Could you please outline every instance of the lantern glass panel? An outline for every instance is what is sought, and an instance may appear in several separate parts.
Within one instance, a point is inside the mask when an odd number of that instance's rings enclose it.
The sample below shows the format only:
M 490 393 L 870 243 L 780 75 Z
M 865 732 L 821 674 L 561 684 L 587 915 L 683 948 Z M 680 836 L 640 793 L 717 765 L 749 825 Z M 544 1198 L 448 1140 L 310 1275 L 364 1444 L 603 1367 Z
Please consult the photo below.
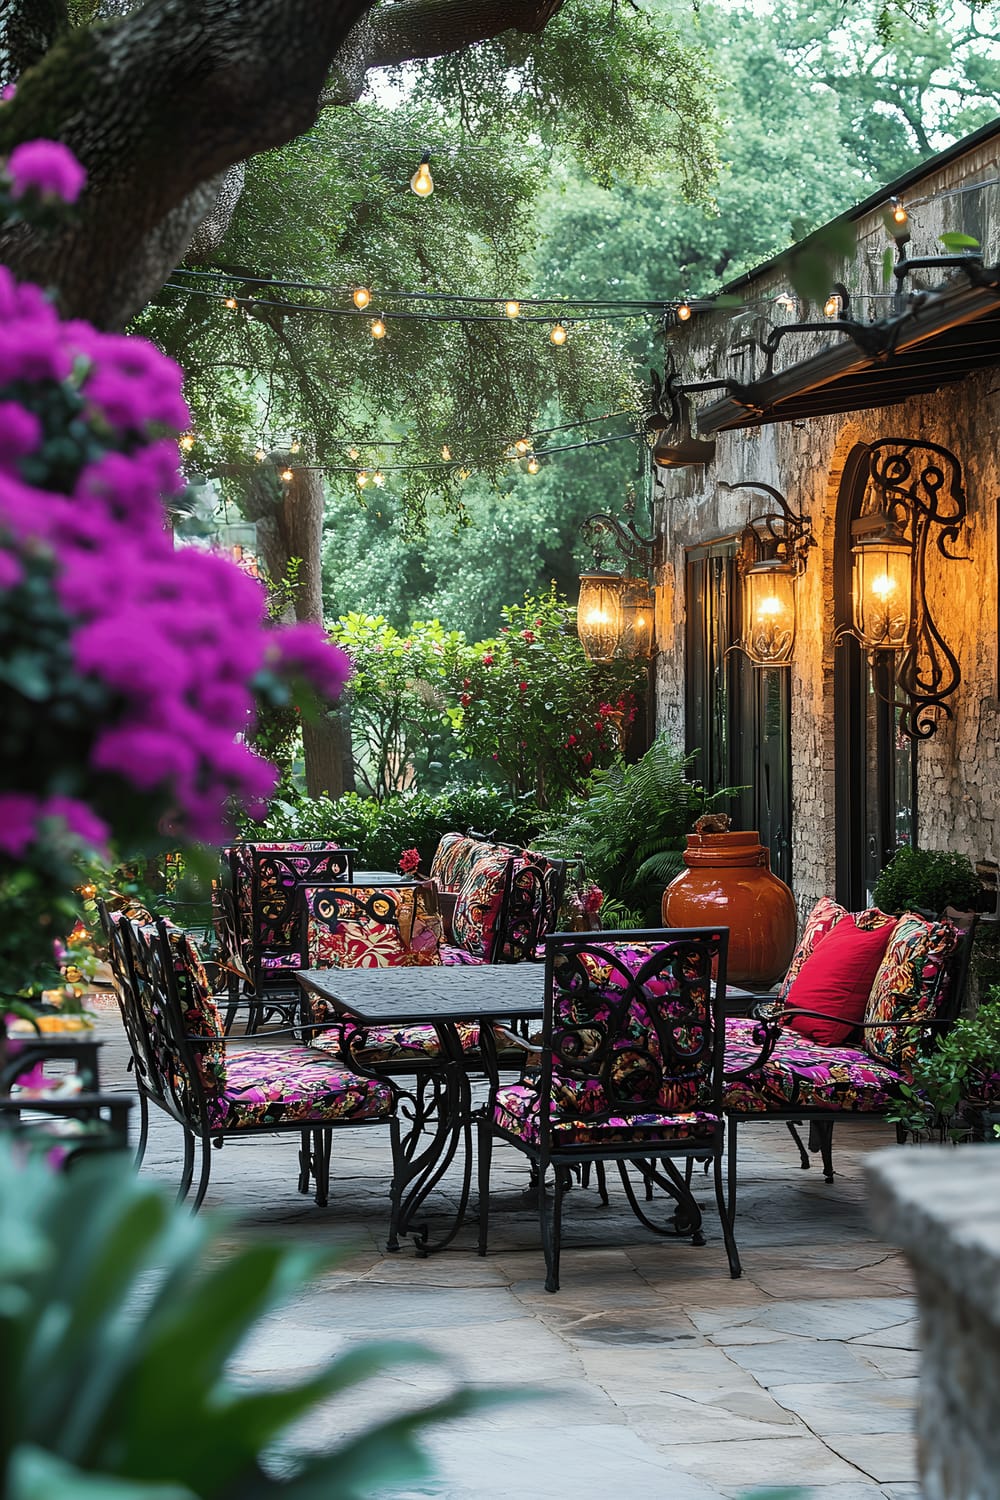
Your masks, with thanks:
M 619 652 L 624 634 L 623 599 L 624 578 L 618 574 L 596 571 L 581 575 L 577 617 L 578 634 L 588 660 L 595 662 L 608 662 L 614 660 Z
M 629 578 L 624 580 L 622 607 L 623 615 L 623 633 L 621 646 L 617 654 L 621 657 L 636 660 L 648 660 L 653 654 L 654 636 L 655 599 L 648 580 L 640 578 Z
M 793 566 L 784 563 L 766 562 L 751 567 L 744 576 L 744 613 L 743 648 L 754 665 L 771 666 L 788 664 L 791 660 L 795 634 L 795 579 Z
M 905 646 L 909 631 L 911 612 L 911 550 L 907 542 L 876 538 L 859 543 L 853 550 L 853 594 L 855 629 L 863 645 L 870 649 L 900 649 Z

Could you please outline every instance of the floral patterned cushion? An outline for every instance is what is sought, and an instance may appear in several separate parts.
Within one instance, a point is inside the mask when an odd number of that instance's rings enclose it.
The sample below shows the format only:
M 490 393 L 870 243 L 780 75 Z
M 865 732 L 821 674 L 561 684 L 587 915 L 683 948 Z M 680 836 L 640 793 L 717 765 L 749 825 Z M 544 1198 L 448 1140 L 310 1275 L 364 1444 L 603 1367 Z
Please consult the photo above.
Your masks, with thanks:
M 944 968 L 956 947 L 959 933 L 949 921 L 930 922 L 908 911 L 897 922 L 872 987 L 864 1017 L 865 1023 L 913 1021 L 917 1025 L 935 1014 L 943 997 Z M 865 1031 L 865 1045 L 871 1056 L 893 1067 L 910 1066 L 918 1050 L 919 1034 L 902 1028 L 869 1025 Z
M 785 1001 L 792 984 L 806 961 L 822 938 L 828 934 L 848 913 L 845 908 L 829 898 L 823 897 L 815 905 L 807 918 L 787 971 L 778 991 L 777 999 L 779 1004 Z
M 496 846 L 458 833 L 443 834 L 432 859 L 430 877 L 440 890 L 457 895 L 475 863 L 484 856 L 496 852 Z
M 711 1135 L 720 1123 L 720 1117 L 707 1111 L 697 1110 L 674 1113 L 655 1111 L 624 1113 L 598 1125 L 589 1120 L 558 1115 L 554 1102 L 550 1116 L 553 1122 L 551 1139 L 554 1147 L 585 1144 L 598 1146 L 635 1143 L 650 1146 Z M 537 1088 L 528 1082 L 500 1086 L 497 1092 L 493 1110 L 493 1122 L 503 1130 L 530 1144 L 538 1144 L 539 1134 L 540 1102 Z
M 789 1028 L 783 1028 L 776 1048 L 760 1070 L 743 1079 L 724 1078 L 723 1107 L 745 1115 L 799 1107 L 858 1113 L 880 1113 L 901 1096 L 900 1087 L 909 1080 L 904 1073 L 881 1062 L 861 1048 L 820 1045 Z M 726 1020 L 725 1074 L 751 1066 L 761 1051 L 761 1043 L 753 1038 L 758 1024 L 753 1018 L 737 1017 Z
M 304 1125 L 389 1118 L 393 1111 L 393 1095 L 388 1083 L 362 1077 L 307 1047 L 292 1047 L 231 1051 L 228 1056 L 228 1074 L 224 1090 L 208 1103 L 210 1128 L 229 1131 L 281 1123 L 300 1122 Z
M 449 944 L 441 944 L 440 955 L 442 964 L 447 965 L 481 966 L 485 964 L 485 957 L 474 955 L 466 950 Z
M 451 926 L 455 946 L 488 960 L 492 955 L 497 925 L 509 886 L 513 868 L 513 856 L 492 846 L 483 846 L 488 850 L 473 861 L 459 889 Z
M 224 1026 L 199 952 L 193 939 L 185 931 L 167 922 L 166 929 L 171 953 L 185 1036 L 189 1039 L 191 1053 L 206 1095 L 213 1097 L 223 1093 L 227 1082 L 227 1060 Z M 181 1078 L 174 1077 L 175 1087 L 182 1097 L 189 1092 Z
M 347 1062 L 352 1058 L 364 1065 L 411 1062 L 415 1060 L 439 1057 L 441 1053 L 440 1042 L 435 1028 L 427 1023 L 397 1027 L 383 1026 L 360 1029 L 363 1040 L 354 1040 L 349 1058 L 345 1048 L 346 1026 L 337 1026 L 316 1035 L 311 1042 L 311 1046 Z M 479 1023 L 458 1023 L 456 1029 L 463 1053 L 473 1052 L 479 1045 Z
M 429 911 L 421 891 L 406 887 L 378 889 L 346 886 L 336 887 L 302 888 L 307 914 L 308 968 L 339 968 L 440 965 L 441 930 L 439 917 Z

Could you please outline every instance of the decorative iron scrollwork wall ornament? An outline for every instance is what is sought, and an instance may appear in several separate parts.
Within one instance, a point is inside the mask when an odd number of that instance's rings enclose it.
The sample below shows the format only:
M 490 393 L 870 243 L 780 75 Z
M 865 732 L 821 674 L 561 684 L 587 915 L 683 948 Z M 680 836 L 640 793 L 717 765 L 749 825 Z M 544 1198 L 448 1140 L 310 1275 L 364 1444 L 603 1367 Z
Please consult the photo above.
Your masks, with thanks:
M 764 482 L 748 481 L 731 484 L 720 480 L 720 488 L 761 491 L 773 501 L 776 508 L 749 519 L 741 535 L 736 561 L 742 584 L 742 632 L 739 647 L 755 667 L 787 666 L 791 663 L 796 627 L 796 580 L 804 570 L 808 549 L 816 545 L 809 517 L 793 511 L 782 493 Z
M 889 650 L 899 652 L 895 674 L 895 697 L 900 733 L 914 739 L 927 739 L 936 732 L 940 717 L 954 718 L 948 701 L 962 681 L 959 665 L 935 618 L 927 592 L 926 553 L 932 537 L 940 555 L 951 562 L 970 559 L 952 550 L 967 520 L 967 502 L 959 459 L 938 443 L 889 437 L 869 445 L 868 476 L 859 516 L 852 522 L 855 623 L 849 630 L 869 652 Z

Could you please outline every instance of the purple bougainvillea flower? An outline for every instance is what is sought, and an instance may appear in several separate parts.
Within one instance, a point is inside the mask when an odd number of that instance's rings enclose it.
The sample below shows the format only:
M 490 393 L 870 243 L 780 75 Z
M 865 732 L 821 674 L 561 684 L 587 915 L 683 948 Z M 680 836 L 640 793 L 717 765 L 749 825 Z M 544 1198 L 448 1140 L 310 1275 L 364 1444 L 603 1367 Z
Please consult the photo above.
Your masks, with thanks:
M 0 793 L 0 850 L 16 858 L 20 858 L 35 840 L 40 804 L 37 798 L 25 793 Z
M 0 91 L 0 102 L 8 102 L 14 98 L 17 91 L 17 87 L 16 83 L 11 83 L 4 86 Z
M 72 836 L 86 847 L 106 855 L 110 830 L 107 824 L 85 804 L 77 799 L 64 796 L 52 796 L 46 800 L 41 810 L 42 818 L 60 820 Z
M 23 580 L 23 567 L 19 560 L 8 551 L 0 550 L 0 590 L 8 590 L 17 586 Z
M 1 401 L 0 406 L 0 468 L 13 469 L 21 458 L 37 450 L 42 438 L 42 426 L 37 416 L 15 401 Z
M 7 161 L 6 171 L 11 183 L 11 197 L 18 199 L 33 191 L 43 198 L 59 200 L 70 205 L 78 199 L 86 181 L 86 172 L 69 148 L 58 142 L 37 138 L 14 147 Z

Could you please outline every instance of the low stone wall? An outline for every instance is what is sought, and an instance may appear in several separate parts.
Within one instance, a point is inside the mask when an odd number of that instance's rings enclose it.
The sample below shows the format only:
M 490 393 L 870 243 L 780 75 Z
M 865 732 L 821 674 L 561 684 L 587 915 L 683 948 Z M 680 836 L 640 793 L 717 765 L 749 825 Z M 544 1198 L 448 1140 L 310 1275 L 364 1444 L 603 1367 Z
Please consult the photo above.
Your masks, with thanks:
M 1000 1147 L 988 1145 L 878 1152 L 867 1165 L 870 1213 L 878 1234 L 903 1250 L 916 1272 L 921 1328 L 921 1398 L 918 1425 L 921 1476 L 925 1500 L 1000 1500 Z

